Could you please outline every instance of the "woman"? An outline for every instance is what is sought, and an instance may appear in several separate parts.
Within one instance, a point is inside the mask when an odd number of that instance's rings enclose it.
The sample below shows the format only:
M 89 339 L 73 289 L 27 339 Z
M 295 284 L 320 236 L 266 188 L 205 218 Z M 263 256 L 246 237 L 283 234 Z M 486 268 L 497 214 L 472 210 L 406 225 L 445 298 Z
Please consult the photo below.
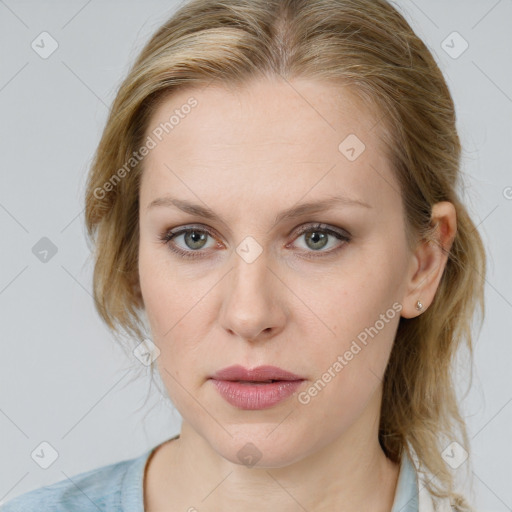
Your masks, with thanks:
M 471 350 L 471 320 L 477 301 L 484 313 L 485 248 L 457 193 L 460 149 L 452 98 L 435 60 L 401 15 L 384 0 L 191 0 L 148 41 L 119 90 L 89 175 L 86 203 L 86 225 L 95 246 L 94 301 L 101 316 L 115 332 L 128 331 L 143 347 L 147 358 L 155 362 L 169 398 L 183 417 L 181 433 L 135 458 L 93 470 L 17 497 L 4 510 L 218 511 L 223 510 L 393 511 L 471 510 L 468 501 L 454 489 L 455 470 L 468 468 L 469 441 L 450 375 L 453 358 L 463 343 Z

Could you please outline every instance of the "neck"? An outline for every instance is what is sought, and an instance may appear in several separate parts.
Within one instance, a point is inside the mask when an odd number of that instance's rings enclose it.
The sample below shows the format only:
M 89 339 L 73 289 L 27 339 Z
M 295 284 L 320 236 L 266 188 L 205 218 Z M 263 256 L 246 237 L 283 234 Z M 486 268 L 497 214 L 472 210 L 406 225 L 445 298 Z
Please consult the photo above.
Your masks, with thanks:
M 239 509 L 247 512 L 267 510 L 279 510 L 285 512 L 303 510 L 318 512 L 337 510 L 348 512 L 371 510 L 375 512 L 389 512 L 393 504 L 398 477 L 399 467 L 385 456 L 378 441 L 378 416 L 372 422 L 362 416 L 359 421 L 337 438 L 290 464 L 276 467 L 250 467 L 235 463 L 222 456 L 200 435 L 184 420 L 179 438 L 161 446 L 159 457 L 154 457 L 153 467 L 148 469 L 146 496 L 148 500 L 146 511 L 177 510 L 206 511 Z

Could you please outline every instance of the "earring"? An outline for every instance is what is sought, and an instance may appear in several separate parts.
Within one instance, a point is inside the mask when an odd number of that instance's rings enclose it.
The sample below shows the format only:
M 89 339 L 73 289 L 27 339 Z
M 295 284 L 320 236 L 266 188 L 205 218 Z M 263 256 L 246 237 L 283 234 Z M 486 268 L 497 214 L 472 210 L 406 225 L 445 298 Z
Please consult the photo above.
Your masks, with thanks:
M 423 309 L 423 305 L 420 301 L 419 299 L 416 304 L 416 309 L 420 311 Z

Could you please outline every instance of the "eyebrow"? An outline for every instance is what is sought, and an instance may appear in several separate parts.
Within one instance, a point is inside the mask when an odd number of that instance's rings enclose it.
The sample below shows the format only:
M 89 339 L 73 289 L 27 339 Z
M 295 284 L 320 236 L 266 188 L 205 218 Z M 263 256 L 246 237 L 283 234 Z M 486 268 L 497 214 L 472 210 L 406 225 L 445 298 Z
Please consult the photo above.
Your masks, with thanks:
M 321 200 L 304 203 L 294 206 L 279 213 L 275 219 L 275 224 L 309 214 L 326 211 L 336 206 L 358 206 L 372 209 L 370 205 L 360 200 L 342 196 L 334 196 Z M 154 200 L 147 206 L 146 210 L 156 207 L 175 207 L 185 212 L 195 216 L 199 216 L 213 221 L 217 221 L 225 225 L 225 221 L 212 210 L 210 208 L 184 200 L 175 198 L 170 196 L 164 196 Z

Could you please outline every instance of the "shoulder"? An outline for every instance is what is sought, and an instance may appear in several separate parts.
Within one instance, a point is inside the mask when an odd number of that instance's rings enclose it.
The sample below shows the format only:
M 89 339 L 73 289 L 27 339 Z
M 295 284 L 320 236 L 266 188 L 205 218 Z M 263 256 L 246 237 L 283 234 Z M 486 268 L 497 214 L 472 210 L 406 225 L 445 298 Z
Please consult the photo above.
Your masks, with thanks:
M 76 511 L 85 512 L 103 510 L 115 512 L 124 510 L 122 505 L 126 499 L 135 500 L 140 496 L 142 500 L 142 476 L 143 464 L 149 453 L 145 453 L 139 457 L 125 460 L 90 470 L 59 481 L 53 484 L 32 490 L 10 500 L 0 507 L 0 512 L 67 512 Z M 139 471 L 140 469 L 140 489 L 137 488 Z

